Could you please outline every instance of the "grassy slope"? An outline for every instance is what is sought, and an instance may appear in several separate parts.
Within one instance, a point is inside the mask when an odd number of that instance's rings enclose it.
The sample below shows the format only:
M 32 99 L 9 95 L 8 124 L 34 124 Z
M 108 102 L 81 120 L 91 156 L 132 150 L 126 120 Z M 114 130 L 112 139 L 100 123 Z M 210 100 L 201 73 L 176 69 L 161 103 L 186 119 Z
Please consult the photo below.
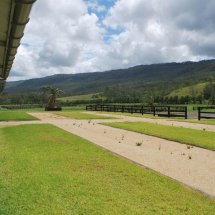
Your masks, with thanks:
M 55 113 L 62 116 L 64 116 L 75 119 L 113 119 L 113 117 L 95 115 L 86 113 L 83 113 L 83 109 L 82 111 L 71 111 L 59 112 Z
M 6 127 L 0 129 L 0 206 L 0 214 L 5 215 L 18 215 L 80 214 L 185 214 L 194 215 L 198 214 L 205 215 L 213 214 L 215 207 L 215 201 L 196 192 L 187 189 L 178 183 L 149 170 L 145 169 L 130 162 L 114 155 L 74 135 L 70 134 L 50 125 L 29 125 L 25 126 Z
M 201 95 L 203 92 L 204 88 L 207 83 L 201 83 L 187 87 L 184 87 L 173 91 L 167 96 L 191 96 L 193 92 L 196 95 Z
M 37 120 L 37 118 L 30 115 L 22 111 L 0 111 L 0 121 L 24 121 L 33 120 Z
M 193 145 L 205 148 L 215 150 L 215 132 L 206 131 L 202 131 L 188 128 L 177 127 L 171 126 L 161 125 L 153 123 L 143 122 L 115 122 L 113 123 L 105 123 L 103 124 L 107 125 L 128 130 L 146 134 L 163 138 L 183 143 L 191 145 Z

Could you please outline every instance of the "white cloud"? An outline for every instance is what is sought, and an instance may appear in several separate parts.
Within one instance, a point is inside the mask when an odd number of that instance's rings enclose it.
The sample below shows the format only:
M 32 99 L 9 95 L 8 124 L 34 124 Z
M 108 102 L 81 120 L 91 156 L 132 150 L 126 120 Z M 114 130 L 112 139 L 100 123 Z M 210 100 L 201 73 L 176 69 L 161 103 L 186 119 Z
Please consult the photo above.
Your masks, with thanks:
M 215 0 L 180 0 L 182 1 L 168 0 L 163 1 L 157 0 L 119 0 L 107 11 L 107 5 L 97 0 L 61 0 L 60 2 L 56 0 L 38 0 L 35 5 L 31 15 L 31 20 L 26 29 L 25 35 L 23 43 L 19 49 L 10 79 L 18 79 L 44 76 L 59 73 L 72 73 L 98 71 L 102 71 L 110 69 L 123 68 L 140 64 L 147 64 L 163 62 L 197 60 L 211 58 L 215 57 Z M 111 35 L 108 41 L 104 39 L 104 35 Z M 91 8 L 96 14 L 87 12 Z M 104 12 L 108 13 L 103 21 Z M 103 13 L 99 17 L 99 12 Z
M 118 50 L 114 54 L 112 51 L 112 56 L 117 55 L 119 61 L 117 64 L 120 68 L 120 64 L 126 59 L 130 66 L 138 64 L 177 61 L 198 60 L 206 58 L 215 58 L 215 36 L 215 13 L 214 15 L 215 3 L 211 0 L 204 1 L 196 0 L 184 0 L 180 1 L 168 0 L 162 2 L 158 0 L 153 0 L 149 1 L 143 0 L 119 0 L 110 11 L 104 22 L 105 25 L 114 28 L 122 28 L 125 30 L 119 35 L 117 35 L 111 43 L 112 50 Z

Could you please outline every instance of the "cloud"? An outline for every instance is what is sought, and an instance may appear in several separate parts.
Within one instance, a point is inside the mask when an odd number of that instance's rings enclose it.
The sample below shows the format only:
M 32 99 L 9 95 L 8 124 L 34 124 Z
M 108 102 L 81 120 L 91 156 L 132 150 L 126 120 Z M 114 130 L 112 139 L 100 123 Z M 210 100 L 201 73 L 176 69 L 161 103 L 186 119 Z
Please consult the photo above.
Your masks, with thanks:
M 124 0 L 119 0 L 110 10 L 104 22 L 106 26 L 114 28 L 122 27 L 125 31 L 113 38 L 111 44 L 112 50 L 116 50 L 116 52 L 111 54 L 118 56 L 118 53 L 121 53 L 121 59 L 119 58 L 118 67 L 120 64 L 120 60 L 122 61 L 130 62 L 129 65 L 163 62 L 197 60 L 215 57 L 214 47 L 213 43 L 215 42 L 215 13 L 213 12 L 215 8 L 215 2 L 211 0 L 203 1 L 198 0 L 182 1 L 167 0 L 161 3 L 159 0 L 145 1 L 147 0 L 132 0 L 128 1 Z
M 182 1 L 168 0 L 163 1 L 157 0 L 148 1 L 144 0 L 110 0 L 106 1 L 96 0 L 72 0 L 74 1 L 63 0 L 59 1 L 55 0 L 38 1 L 38 0 L 33 9 L 31 16 L 31 20 L 26 29 L 24 39 L 20 48 L 13 67 L 10 78 L 12 80 L 38 77 L 60 73 L 73 73 L 99 71 L 121 68 L 126 68 L 134 65 L 178 61 L 209 59 L 215 57 L 215 0 L 180 0 Z

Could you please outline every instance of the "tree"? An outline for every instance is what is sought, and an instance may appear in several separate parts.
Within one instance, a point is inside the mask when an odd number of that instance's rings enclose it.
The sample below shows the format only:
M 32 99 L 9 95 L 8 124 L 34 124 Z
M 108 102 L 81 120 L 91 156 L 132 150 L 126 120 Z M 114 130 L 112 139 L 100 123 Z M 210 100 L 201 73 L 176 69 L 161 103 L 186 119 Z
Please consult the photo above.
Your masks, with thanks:
M 204 96 L 205 99 L 210 100 L 212 99 L 212 101 L 215 96 L 215 84 L 214 79 L 213 77 L 209 77 L 208 84 L 206 84 L 206 85 L 203 92 Z
M 56 102 L 56 100 L 57 96 L 58 96 L 64 92 L 58 88 L 53 87 L 49 86 L 48 86 L 41 88 L 41 89 L 44 95 L 47 95 L 48 93 L 48 101 L 46 107 L 48 108 L 55 109 L 53 108 L 58 108 L 58 106 Z

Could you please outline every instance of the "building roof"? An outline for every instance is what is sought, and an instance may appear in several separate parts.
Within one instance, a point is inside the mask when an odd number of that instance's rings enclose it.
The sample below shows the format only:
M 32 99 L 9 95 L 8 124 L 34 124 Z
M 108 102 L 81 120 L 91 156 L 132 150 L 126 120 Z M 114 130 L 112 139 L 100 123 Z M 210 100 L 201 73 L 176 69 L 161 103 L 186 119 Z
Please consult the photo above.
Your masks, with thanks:
M 29 16 L 33 3 L 37 0 L 0 0 L 0 92 L 3 90 L 5 81 L 9 75 L 14 60 L 22 37 L 23 37 L 25 27 L 29 20 Z

